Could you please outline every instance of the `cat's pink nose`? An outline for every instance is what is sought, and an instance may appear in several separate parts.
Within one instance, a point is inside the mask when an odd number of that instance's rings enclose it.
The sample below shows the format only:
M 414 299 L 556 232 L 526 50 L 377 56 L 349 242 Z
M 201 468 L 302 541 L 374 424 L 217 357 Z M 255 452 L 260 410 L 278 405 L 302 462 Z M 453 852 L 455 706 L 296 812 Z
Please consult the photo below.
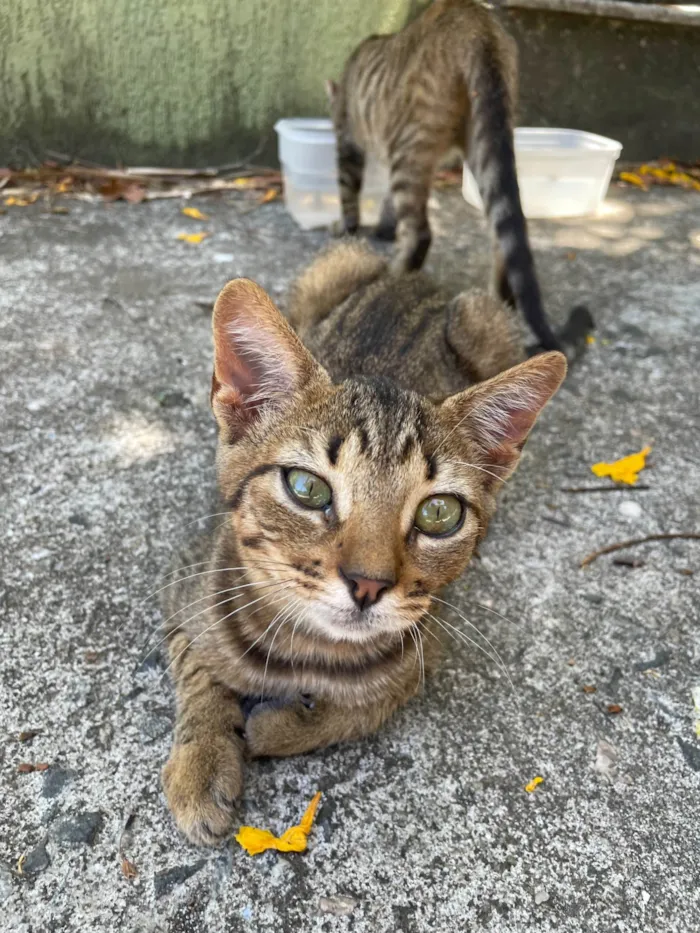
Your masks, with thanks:
M 353 600 L 361 610 L 373 605 L 378 601 L 382 594 L 393 586 L 393 581 L 385 579 L 371 579 L 356 573 L 348 572 L 339 567 L 340 576 L 346 581 Z

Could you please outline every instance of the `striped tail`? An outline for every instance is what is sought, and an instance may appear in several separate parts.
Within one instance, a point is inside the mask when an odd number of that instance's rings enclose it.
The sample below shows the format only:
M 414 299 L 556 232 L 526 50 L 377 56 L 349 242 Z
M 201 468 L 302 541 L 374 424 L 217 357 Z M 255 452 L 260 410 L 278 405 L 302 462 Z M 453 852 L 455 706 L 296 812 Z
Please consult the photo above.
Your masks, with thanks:
M 471 139 L 468 147 L 470 166 L 475 176 L 488 220 L 493 230 L 501 253 L 507 292 L 533 332 L 542 350 L 561 349 L 561 344 L 546 319 L 527 233 L 527 227 L 521 204 L 517 178 L 508 88 L 494 52 L 486 45 L 475 57 L 466 75 L 466 80 L 471 102 Z

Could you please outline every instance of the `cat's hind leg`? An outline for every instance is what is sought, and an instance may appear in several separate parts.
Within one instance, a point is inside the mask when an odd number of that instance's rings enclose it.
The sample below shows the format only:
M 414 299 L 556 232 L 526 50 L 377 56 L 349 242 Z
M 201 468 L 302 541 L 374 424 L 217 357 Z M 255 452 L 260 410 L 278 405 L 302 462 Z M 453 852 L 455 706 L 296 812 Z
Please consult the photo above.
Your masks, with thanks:
M 373 233 L 375 238 L 383 241 L 392 242 L 396 239 L 396 233 L 397 221 L 392 199 L 390 192 L 384 197 L 379 221 Z
M 341 207 L 341 220 L 331 225 L 331 232 L 336 236 L 357 233 L 360 223 L 360 196 L 365 164 L 365 155 L 363 150 L 352 141 L 339 139 L 337 153 L 337 165 Z
M 396 251 L 391 263 L 391 271 L 397 274 L 418 270 L 423 266 L 432 238 L 428 218 L 428 203 L 435 161 L 425 153 L 414 150 L 406 151 L 398 147 L 391 159 L 390 168 L 392 205 L 396 218 Z

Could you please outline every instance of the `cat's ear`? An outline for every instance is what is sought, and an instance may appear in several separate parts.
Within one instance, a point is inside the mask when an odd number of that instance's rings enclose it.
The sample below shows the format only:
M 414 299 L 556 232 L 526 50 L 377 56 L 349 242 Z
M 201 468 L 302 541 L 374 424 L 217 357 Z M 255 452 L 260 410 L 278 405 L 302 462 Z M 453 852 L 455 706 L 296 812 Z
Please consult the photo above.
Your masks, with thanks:
M 325 88 L 329 103 L 333 106 L 338 91 L 338 87 L 337 82 L 331 79 L 327 79 L 325 82 Z
M 283 411 L 314 378 L 328 382 L 328 376 L 307 350 L 264 290 L 252 280 L 240 278 L 228 283 L 217 298 L 213 314 L 214 366 L 211 395 L 211 403 L 218 422 L 228 441 L 233 442 L 265 414 Z
M 567 373 L 566 357 L 557 351 L 541 354 L 461 393 L 449 398 L 442 404 L 440 411 L 449 433 L 460 434 L 479 447 L 483 466 L 500 479 L 506 479 L 516 466 L 523 446 L 539 414 L 558 389 Z

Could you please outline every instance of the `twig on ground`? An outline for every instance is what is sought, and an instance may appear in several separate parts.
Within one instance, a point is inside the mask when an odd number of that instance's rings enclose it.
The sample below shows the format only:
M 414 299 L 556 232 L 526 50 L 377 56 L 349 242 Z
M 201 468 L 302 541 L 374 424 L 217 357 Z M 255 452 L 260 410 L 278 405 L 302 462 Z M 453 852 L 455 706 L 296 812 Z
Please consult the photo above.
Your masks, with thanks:
M 676 539 L 700 540 L 700 533 L 692 532 L 686 532 L 682 533 L 666 533 L 654 534 L 635 539 L 631 539 L 613 544 L 593 552 L 586 556 L 580 563 L 580 567 L 584 567 L 596 560 L 600 556 L 640 544 L 653 541 L 669 540 Z

